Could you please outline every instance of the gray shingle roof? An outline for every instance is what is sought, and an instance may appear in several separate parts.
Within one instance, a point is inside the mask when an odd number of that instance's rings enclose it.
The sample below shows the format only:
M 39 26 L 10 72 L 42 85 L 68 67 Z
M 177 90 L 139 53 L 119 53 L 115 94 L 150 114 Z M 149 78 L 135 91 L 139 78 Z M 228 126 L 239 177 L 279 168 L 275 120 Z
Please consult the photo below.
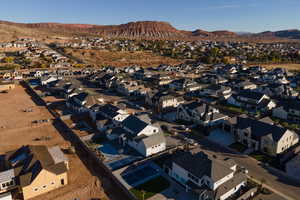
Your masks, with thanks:
M 288 129 L 267 123 L 263 121 L 256 120 L 248 118 L 238 117 L 237 122 L 237 128 L 240 129 L 245 129 L 250 128 L 251 132 L 251 137 L 256 140 L 260 140 L 261 137 L 271 134 L 274 141 L 279 141 L 284 134 L 285 134 Z
M 128 129 L 133 132 L 134 135 L 136 135 L 140 132 L 148 125 L 147 123 L 132 115 L 129 116 L 125 119 L 123 120 L 121 124 L 122 124 L 122 127 L 126 127 Z
M 146 147 L 150 147 L 154 146 L 158 144 L 160 144 L 166 141 L 166 140 L 163 134 L 153 134 L 155 135 L 148 136 L 144 136 L 144 135 L 134 138 L 134 140 L 139 141 L 139 140 L 144 142 L 144 143 Z
M 191 152 L 187 152 L 179 156 L 175 157 L 174 156 L 173 162 L 180 166 L 195 176 L 199 178 L 201 178 L 205 175 L 209 177 L 214 181 L 217 181 L 228 175 L 234 171 L 231 169 L 216 158 L 208 156 L 209 155 L 202 153 L 204 152 L 199 152 L 195 154 L 189 153 Z

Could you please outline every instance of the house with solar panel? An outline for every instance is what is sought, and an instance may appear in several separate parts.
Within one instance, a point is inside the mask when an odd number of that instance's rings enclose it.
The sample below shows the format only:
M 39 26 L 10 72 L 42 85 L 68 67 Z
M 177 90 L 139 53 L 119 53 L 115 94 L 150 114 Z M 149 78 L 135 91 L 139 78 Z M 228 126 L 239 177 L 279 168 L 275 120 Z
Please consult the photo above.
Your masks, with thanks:
M 22 146 L 22 147 L 14 151 L 8 153 L 1 157 L 0 164 L 0 194 L 6 192 L 16 190 L 23 194 L 23 199 L 29 199 L 45 193 L 49 192 L 53 190 L 64 186 L 68 184 L 68 178 L 67 174 L 69 167 L 69 163 L 67 158 L 58 146 L 51 147 L 41 146 Z

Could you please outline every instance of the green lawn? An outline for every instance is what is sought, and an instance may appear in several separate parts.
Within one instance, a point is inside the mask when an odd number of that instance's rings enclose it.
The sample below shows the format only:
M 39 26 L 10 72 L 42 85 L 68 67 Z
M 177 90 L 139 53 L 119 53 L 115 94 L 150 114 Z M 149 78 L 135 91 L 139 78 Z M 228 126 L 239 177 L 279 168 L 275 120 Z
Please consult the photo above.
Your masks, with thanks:
M 266 155 L 267 154 L 263 154 L 259 152 L 254 152 L 250 154 L 250 156 L 259 161 L 263 163 L 267 163 L 271 166 L 278 169 L 283 170 L 283 166 L 280 164 L 279 160 L 274 157 Z
M 247 114 L 247 111 L 239 107 L 234 106 L 226 103 L 227 104 L 222 104 L 221 107 L 225 110 L 232 111 L 230 112 L 240 113 Z
M 153 179 L 134 188 L 130 189 L 130 193 L 131 192 L 138 198 L 136 199 L 142 200 L 150 198 L 151 197 L 158 193 L 159 193 L 168 188 L 170 185 L 169 181 L 164 178 L 161 176 L 158 177 Z M 144 195 L 144 199 L 143 198 L 143 193 Z
M 228 146 L 231 148 L 239 152 L 243 153 L 247 148 L 246 146 L 238 142 L 234 143 Z

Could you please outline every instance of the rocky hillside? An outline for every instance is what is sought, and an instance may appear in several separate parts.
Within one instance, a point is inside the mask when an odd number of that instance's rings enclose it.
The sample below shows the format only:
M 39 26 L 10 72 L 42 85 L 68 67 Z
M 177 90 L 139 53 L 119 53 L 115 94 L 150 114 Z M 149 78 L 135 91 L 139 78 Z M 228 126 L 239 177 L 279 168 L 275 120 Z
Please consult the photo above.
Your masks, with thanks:
M 278 37 L 283 38 L 296 39 L 300 39 L 300 30 L 294 29 L 292 29 L 290 30 L 275 31 L 275 32 L 268 31 L 257 34 L 258 36 L 263 37 Z
M 269 41 L 288 39 L 300 39 L 300 30 L 289 30 L 274 32 L 265 32 L 257 34 L 250 34 L 244 35 L 224 30 L 220 31 L 213 31 L 211 32 L 199 29 L 192 31 L 179 30 L 175 28 L 170 24 L 166 22 L 154 21 L 147 21 L 131 22 L 119 25 L 101 25 L 79 24 L 44 23 L 16 23 L 4 21 L 0 21 L 0 38 L 6 36 L 22 37 L 27 36 L 31 36 L 35 37 L 36 35 L 45 36 L 59 36 L 66 35 L 70 36 L 79 35 L 88 35 L 118 38 L 143 39 L 177 39 L 198 40 L 202 39 L 225 40 L 252 41 L 257 39 L 262 40 L 271 40 Z
M 194 31 L 188 31 L 178 30 L 170 24 L 166 22 L 154 21 L 148 21 L 130 22 L 125 24 L 117 25 L 108 25 L 104 26 L 100 25 L 76 24 L 47 23 L 32 23 L 28 24 L 22 23 L 17 23 L 2 21 L 0 21 L 0 24 L 3 24 L 17 27 L 22 28 L 30 29 L 38 31 L 45 31 L 59 33 L 89 34 L 105 36 L 109 37 L 128 38 L 158 39 L 186 39 L 198 37 L 200 38 L 219 37 L 232 37 L 236 35 L 232 32 L 226 31 L 216 31 L 212 32 L 204 31 L 199 29 Z

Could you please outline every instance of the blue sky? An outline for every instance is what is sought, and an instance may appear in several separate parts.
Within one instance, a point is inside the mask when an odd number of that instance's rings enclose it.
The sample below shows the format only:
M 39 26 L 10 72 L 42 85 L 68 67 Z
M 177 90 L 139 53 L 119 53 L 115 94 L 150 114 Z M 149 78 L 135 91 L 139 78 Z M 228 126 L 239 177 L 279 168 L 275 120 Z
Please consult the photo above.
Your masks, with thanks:
M 53 22 L 98 24 L 102 25 L 109 24 L 119 24 L 126 23 L 130 21 L 153 20 L 170 22 L 174 26 L 179 29 L 190 30 L 200 29 L 209 30 L 224 30 L 258 32 L 267 30 L 300 29 L 300 0 L 1 0 L 0 13 L 0 20 L 5 20 L 19 22 Z

